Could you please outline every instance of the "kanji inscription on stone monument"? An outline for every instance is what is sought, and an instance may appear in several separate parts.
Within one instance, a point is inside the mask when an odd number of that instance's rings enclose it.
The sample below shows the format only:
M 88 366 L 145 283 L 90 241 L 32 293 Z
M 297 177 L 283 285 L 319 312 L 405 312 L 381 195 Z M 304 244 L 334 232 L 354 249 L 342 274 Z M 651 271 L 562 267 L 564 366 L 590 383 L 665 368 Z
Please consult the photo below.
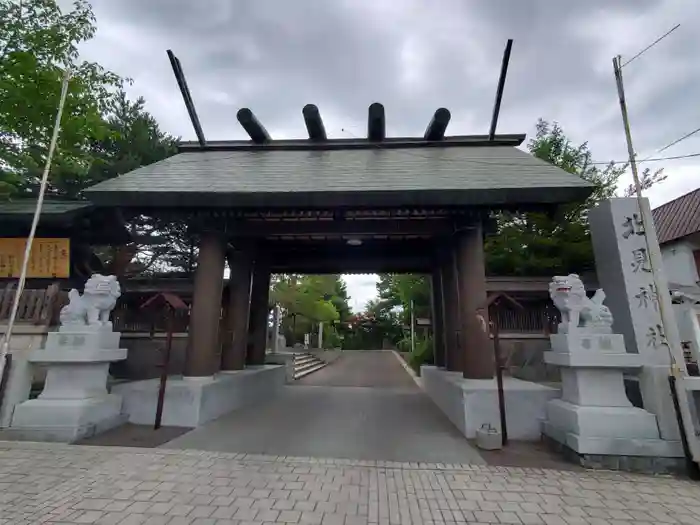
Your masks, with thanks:
M 657 348 L 661 346 L 669 347 L 663 328 L 661 324 L 657 324 L 650 327 L 647 333 L 647 346 Z
M 632 266 L 634 273 L 641 272 L 651 273 L 652 271 L 649 262 L 649 260 L 646 248 L 637 248 L 632 250 L 633 259 Z
M 644 235 L 645 233 L 643 222 L 641 218 L 640 214 L 635 213 L 630 216 L 632 217 L 628 216 L 623 224 L 623 226 L 625 229 L 622 235 L 625 240 L 634 234 L 639 235 Z
M 658 311 L 658 294 L 656 288 L 654 284 L 651 284 L 647 286 L 640 286 L 639 291 L 635 296 L 638 300 L 638 306 L 641 308 L 652 308 L 656 311 Z

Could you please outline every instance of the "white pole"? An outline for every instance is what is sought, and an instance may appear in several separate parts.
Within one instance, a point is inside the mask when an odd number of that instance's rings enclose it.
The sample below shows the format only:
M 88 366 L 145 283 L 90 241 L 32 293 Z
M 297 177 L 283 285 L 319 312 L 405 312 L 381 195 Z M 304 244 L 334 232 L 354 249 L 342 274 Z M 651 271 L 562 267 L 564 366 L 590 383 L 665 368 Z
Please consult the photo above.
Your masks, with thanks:
M 318 348 L 319 350 L 323 349 L 323 322 L 319 322 L 318 342 Z
M 414 353 L 415 349 L 415 329 L 414 306 L 414 302 L 412 299 L 410 302 L 410 318 L 411 326 L 410 330 L 411 344 L 411 353 Z
M 9 350 L 10 342 L 18 310 L 19 303 L 25 284 L 31 250 L 43 205 L 51 163 L 60 131 L 60 126 L 71 74 L 70 69 L 66 69 L 63 80 L 59 102 L 52 135 L 43 172 L 36 206 L 30 231 L 26 243 L 18 285 L 14 298 L 8 326 L 0 350 L 0 379 L 3 375 L 7 356 Z

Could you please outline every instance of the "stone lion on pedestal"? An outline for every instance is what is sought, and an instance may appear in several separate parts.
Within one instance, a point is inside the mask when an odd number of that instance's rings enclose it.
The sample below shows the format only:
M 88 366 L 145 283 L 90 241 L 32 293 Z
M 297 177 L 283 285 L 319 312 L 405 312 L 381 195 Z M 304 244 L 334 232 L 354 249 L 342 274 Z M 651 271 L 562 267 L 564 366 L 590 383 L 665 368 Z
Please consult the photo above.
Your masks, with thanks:
M 550 297 L 561 314 L 562 321 L 559 325 L 559 333 L 570 333 L 576 331 L 601 334 L 612 333 L 613 318 L 611 312 L 603 303 L 605 299 L 605 293 L 602 289 L 598 289 L 592 298 L 588 298 L 583 284 L 579 276 L 574 273 L 567 276 L 555 276 L 550 283 L 549 288 Z
M 99 274 L 94 274 L 87 280 L 82 296 L 75 288 L 69 291 L 69 304 L 62 308 L 60 312 L 60 325 L 93 326 L 109 324 L 109 316 L 121 294 L 120 285 L 116 276 L 106 276 Z

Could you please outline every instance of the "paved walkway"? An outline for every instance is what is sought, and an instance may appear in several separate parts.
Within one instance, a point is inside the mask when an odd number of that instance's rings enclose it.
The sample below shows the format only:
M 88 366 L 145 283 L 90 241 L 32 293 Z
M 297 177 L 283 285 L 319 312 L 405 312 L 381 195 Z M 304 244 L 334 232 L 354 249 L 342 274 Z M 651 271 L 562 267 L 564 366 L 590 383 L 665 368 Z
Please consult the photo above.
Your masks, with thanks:
M 687 481 L 601 472 L 581 472 L 460 465 L 345 461 L 187 451 L 128 449 L 0 442 L 0 525 L 58 524 L 149 525 L 229 525 L 285 523 L 312 525 L 392 525 L 482 523 L 619 525 L 623 524 L 700 523 L 700 486 Z
M 403 388 L 415 391 L 419 390 L 412 378 L 401 365 L 395 355 L 388 351 L 345 351 L 339 358 L 326 367 L 299 380 L 296 384 L 319 386 L 334 386 L 389 388 Z
M 272 401 L 236 411 L 165 444 L 167 448 L 267 454 L 286 456 L 328 457 L 364 460 L 413 461 L 486 464 L 481 457 L 414 382 L 392 352 L 345 352 L 343 356 L 324 369 L 308 376 L 298 384 L 287 386 L 282 394 Z

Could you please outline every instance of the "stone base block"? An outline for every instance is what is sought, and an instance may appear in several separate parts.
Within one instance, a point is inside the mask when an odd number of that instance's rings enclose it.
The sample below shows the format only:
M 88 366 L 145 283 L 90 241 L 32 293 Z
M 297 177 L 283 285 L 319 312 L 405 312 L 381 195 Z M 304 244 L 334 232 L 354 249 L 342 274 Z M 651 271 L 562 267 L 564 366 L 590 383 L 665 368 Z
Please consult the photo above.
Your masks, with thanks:
M 212 377 L 198 378 L 188 378 L 174 377 L 168 379 L 164 401 L 162 424 L 167 426 L 188 427 L 196 427 L 241 407 L 269 399 L 279 393 L 285 384 L 285 365 L 264 365 L 237 371 L 223 372 Z M 159 380 L 155 379 L 115 385 L 112 390 L 123 397 L 123 412 L 131 423 L 149 425 L 154 424 L 159 386 Z
M 578 453 L 567 445 L 545 434 L 544 440 L 548 447 L 563 455 L 566 460 L 589 469 L 617 470 L 656 475 L 661 474 L 683 474 L 687 472 L 685 458 L 680 456 L 658 456 L 654 455 L 640 456 L 618 455 L 587 453 Z
M 39 441 L 52 441 L 72 443 L 78 440 L 98 434 L 127 421 L 121 414 L 122 399 L 119 395 L 107 394 L 100 397 L 84 399 L 33 399 L 16 406 L 9 431 L 15 438 Z
M 476 380 L 464 379 L 460 372 L 448 372 L 433 366 L 422 366 L 421 373 L 423 388 L 435 403 L 467 438 L 475 438 L 477 430 L 486 423 L 500 430 L 500 418 L 496 380 Z M 539 440 L 541 436 L 541 424 L 545 420 L 547 402 L 561 395 L 558 389 L 509 377 L 504 377 L 505 407 L 509 438 L 516 440 Z
M 656 440 L 660 439 L 656 418 L 653 414 L 645 410 L 631 406 L 625 407 L 580 406 L 558 399 L 549 402 L 547 406 L 547 422 L 557 428 L 565 429 L 567 433 L 588 437 L 603 438 Z
M 547 409 L 548 418 L 543 427 L 544 434 L 579 454 L 614 456 L 671 457 L 682 457 L 682 449 L 679 441 L 667 441 L 660 438 L 655 416 L 647 411 L 634 407 L 581 407 L 558 399 L 549 402 Z

